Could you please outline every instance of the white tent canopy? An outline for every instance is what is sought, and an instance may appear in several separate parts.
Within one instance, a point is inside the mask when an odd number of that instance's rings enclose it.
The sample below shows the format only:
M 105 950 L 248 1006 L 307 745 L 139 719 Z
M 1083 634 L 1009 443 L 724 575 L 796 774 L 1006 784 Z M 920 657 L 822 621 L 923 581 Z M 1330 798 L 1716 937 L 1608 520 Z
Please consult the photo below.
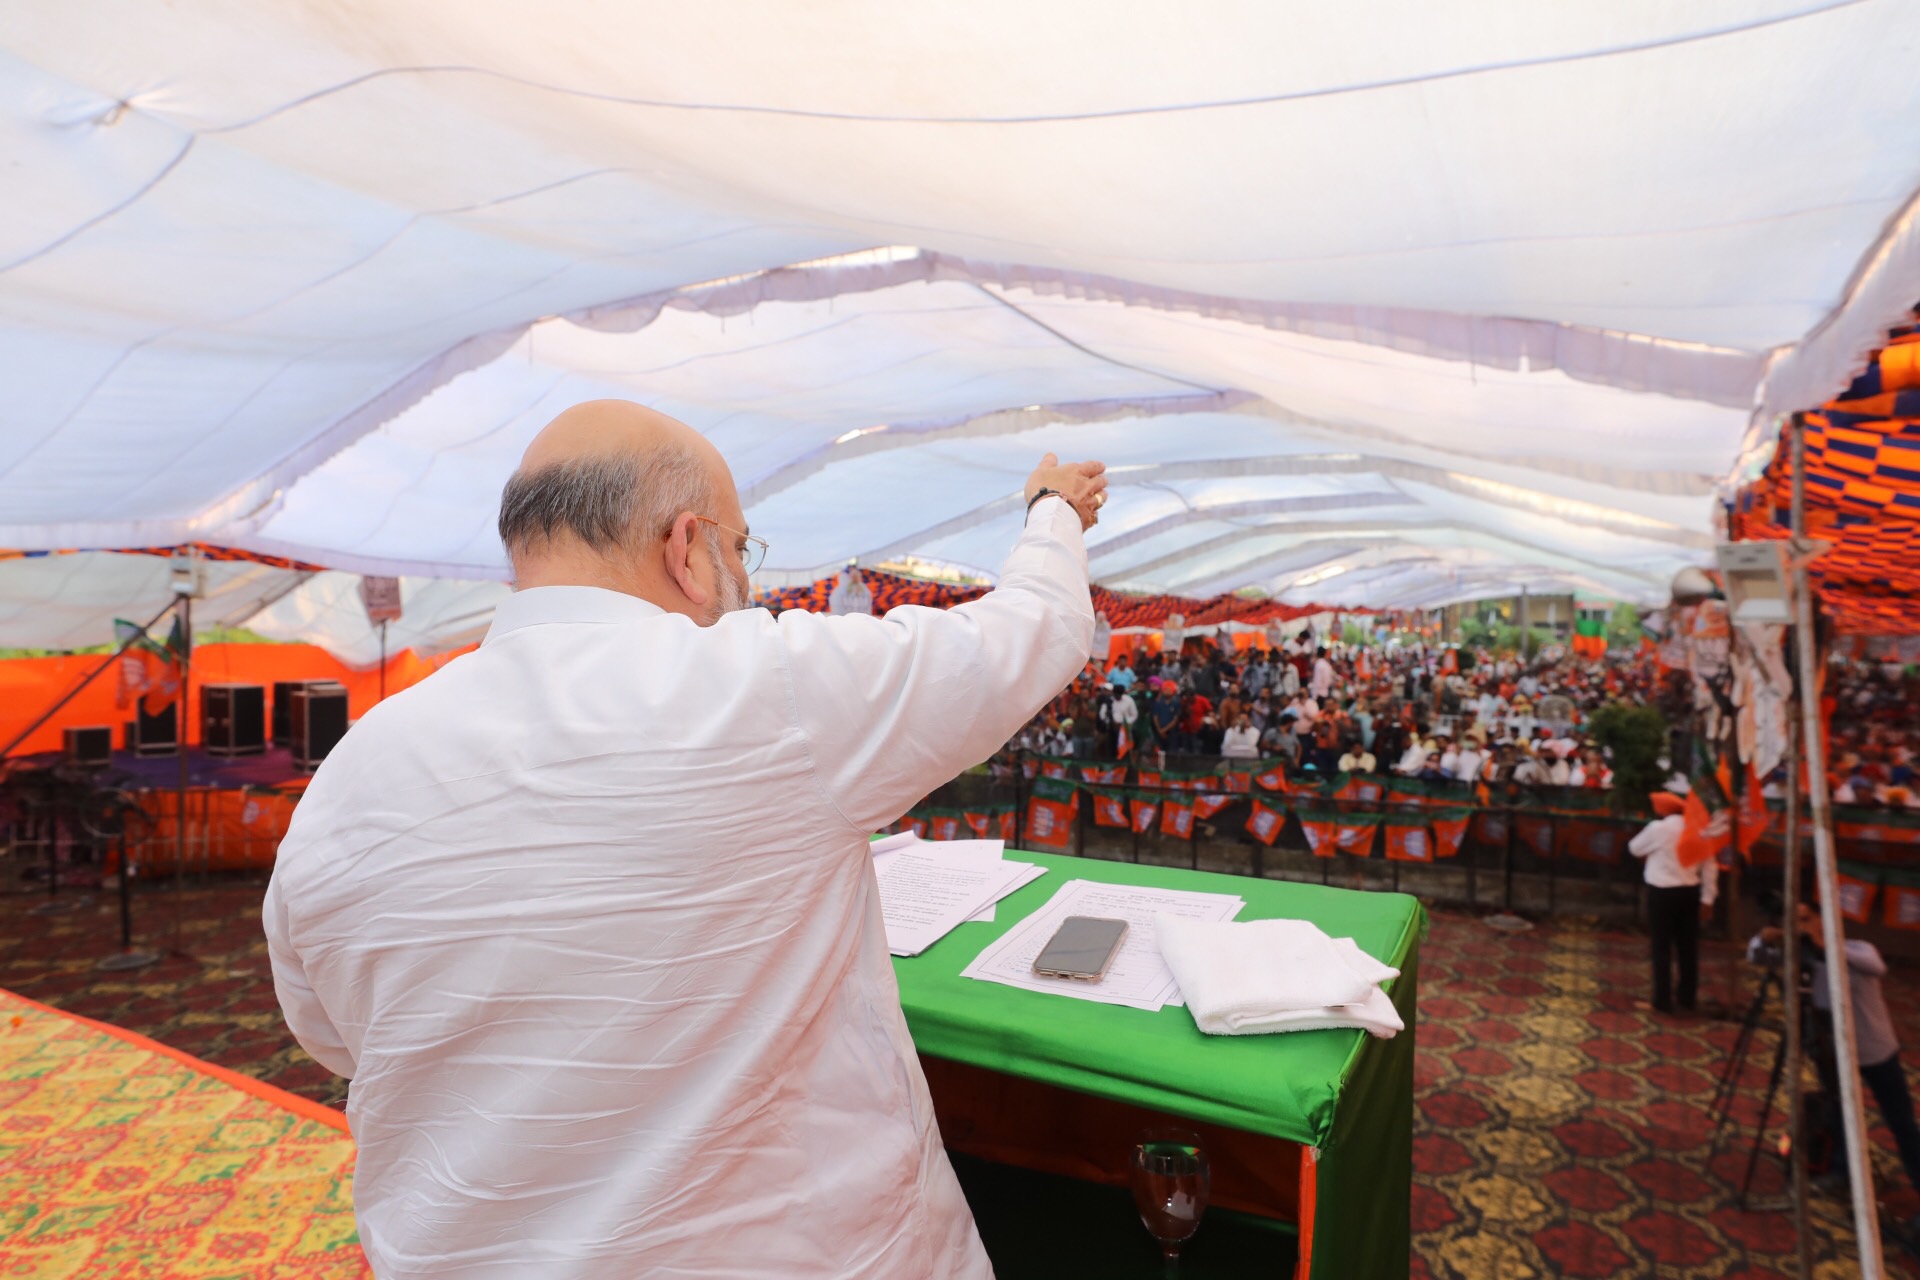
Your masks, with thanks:
M 1391 607 L 1533 585 L 1647 600 L 1708 548 L 1715 488 L 1750 428 L 1825 397 L 1920 290 L 1920 83 L 1899 51 L 1920 46 L 1920 7 L 1894 0 L 1328 5 L 700 4 L 399 2 L 375 8 L 111 0 L 32 7 L 0 33 L 0 133 L 11 189 L 0 219 L 0 547 L 34 550 L 213 542 L 339 570 L 235 587 L 233 613 L 365 657 L 348 574 L 404 574 L 419 643 L 470 633 L 506 572 L 491 526 L 499 487 L 531 433 L 567 404 L 606 395 L 649 402 L 709 434 L 728 456 L 777 576 L 902 554 L 991 570 L 1013 536 L 1021 478 L 1045 449 L 1109 461 L 1115 494 L 1091 545 L 1095 576 L 1110 585 L 1197 595 L 1258 585 L 1290 599 Z M 137 557 L 62 556 L 0 563 L 0 644 L 94 643 L 139 600 Z M 279 596 L 265 615 L 241 608 L 254 589 Z

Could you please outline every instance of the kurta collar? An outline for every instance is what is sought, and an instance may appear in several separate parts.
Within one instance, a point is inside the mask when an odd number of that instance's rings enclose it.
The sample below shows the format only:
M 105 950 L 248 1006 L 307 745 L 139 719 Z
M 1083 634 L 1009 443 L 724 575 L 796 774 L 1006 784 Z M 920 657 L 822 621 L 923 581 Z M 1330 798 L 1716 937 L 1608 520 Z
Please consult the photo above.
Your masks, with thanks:
M 585 586 L 550 586 L 516 591 L 497 606 L 484 643 L 522 627 L 558 623 L 604 624 L 632 621 L 661 615 L 665 612 L 657 606 L 637 597 L 602 588 Z

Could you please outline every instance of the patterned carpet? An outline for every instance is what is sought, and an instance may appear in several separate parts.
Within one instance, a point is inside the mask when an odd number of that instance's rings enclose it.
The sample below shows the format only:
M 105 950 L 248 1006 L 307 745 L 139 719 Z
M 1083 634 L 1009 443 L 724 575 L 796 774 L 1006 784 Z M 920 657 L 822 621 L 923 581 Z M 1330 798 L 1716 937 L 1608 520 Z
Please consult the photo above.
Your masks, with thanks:
M 1646 986 L 1644 938 L 1565 923 L 1507 937 L 1465 914 L 1437 913 L 1425 951 L 1416 1085 L 1415 1276 L 1443 1280 L 1528 1280 L 1533 1277 L 1705 1277 L 1714 1280 L 1761 1280 L 1792 1275 L 1792 1219 L 1767 1203 L 1783 1194 L 1780 1164 L 1763 1154 L 1752 1213 L 1739 1210 L 1734 1197 L 1748 1143 L 1735 1137 L 1714 1157 L 1708 1105 L 1736 1028 L 1729 1021 L 1664 1019 L 1635 1008 Z M 110 903 L 72 914 L 31 916 L 36 899 L 0 899 L 0 986 L 76 1013 L 120 1025 L 319 1102 L 340 1106 L 346 1086 L 295 1048 L 278 1018 L 257 921 L 261 884 L 233 883 L 183 894 L 177 937 L 192 960 L 174 958 L 130 975 L 98 974 L 92 964 L 115 948 Z M 1829 1194 L 1813 1201 L 1814 1273 L 1823 1280 L 1855 1275 L 1847 1204 Z M 1905 1185 L 1889 1137 L 1876 1126 L 1875 1164 L 1884 1224 L 1920 1211 L 1920 1199 Z M 1888 998 L 1914 1061 L 1920 1061 L 1920 1001 L 1904 968 L 1889 975 Z M 1749 1137 L 1773 1044 L 1764 1038 L 1743 1079 L 1737 1118 Z M 174 936 L 170 897 L 161 894 L 142 903 L 142 928 L 152 946 Z M 1724 951 L 1704 958 L 1704 995 L 1720 994 Z M 1893 1242 L 1888 1257 L 1894 1274 L 1920 1277 L 1920 1268 Z
M 326 1109 L 300 1099 L 265 1097 L 151 1047 L 0 991 L 0 1275 L 43 1278 L 82 1277 L 121 1280 L 344 1280 L 369 1274 L 357 1243 L 351 1199 L 352 1142 Z

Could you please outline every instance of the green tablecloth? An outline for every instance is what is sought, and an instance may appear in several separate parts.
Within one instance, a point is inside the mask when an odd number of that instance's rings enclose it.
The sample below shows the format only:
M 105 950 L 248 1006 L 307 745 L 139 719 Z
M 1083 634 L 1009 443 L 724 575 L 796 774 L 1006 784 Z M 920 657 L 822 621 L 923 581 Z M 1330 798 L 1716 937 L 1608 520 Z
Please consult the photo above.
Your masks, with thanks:
M 1408 1270 L 1413 1062 L 1418 948 L 1426 927 L 1425 912 L 1413 897 L 1010 850 L 1008 856 L 1046 866 L 1050 873 L 1000 902 L 995 923 L 965 923 L 920 956 L 895 960 L 902 1005 L 917 1045 L 922 1053 L 1189 1118 L 1319 1148 L 1312 1276 L 1319 1280 L 1406 1276 Z M 1311 920 L 1333 937 L 1353 937 L 1361 948 L 1404 972 L 1388 989 L 1409 1029 L 1392 1040 L 1376 1040 L 1357 1030 L 1219 1038 L 1201 1034 L 1183 1006 L 1152 1012 L 1036 993 L 959 976 L 981 950 L 1074 879 L 1237 894 L 1247 901 L 1237 919 L 1294 918 Z

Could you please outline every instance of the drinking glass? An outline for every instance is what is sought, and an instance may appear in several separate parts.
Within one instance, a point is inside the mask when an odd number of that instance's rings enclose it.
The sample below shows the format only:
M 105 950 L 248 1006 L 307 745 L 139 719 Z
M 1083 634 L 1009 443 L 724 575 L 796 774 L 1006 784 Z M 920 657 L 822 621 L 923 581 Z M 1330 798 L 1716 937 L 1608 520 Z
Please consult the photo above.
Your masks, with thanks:
M 1131 1160 L 1131 1184 L 1136 1205 L 1146 1229 L 1160 1243 L 1168 1271 L 1177 1268 L 1180 1246 L 1195 1233 L 1209 1200 L 1210 1178 L 1207 1159 L 1196 1134 L 1186 1130 L 1158 1128 L 1141 1132 L 1133 1148 Z

